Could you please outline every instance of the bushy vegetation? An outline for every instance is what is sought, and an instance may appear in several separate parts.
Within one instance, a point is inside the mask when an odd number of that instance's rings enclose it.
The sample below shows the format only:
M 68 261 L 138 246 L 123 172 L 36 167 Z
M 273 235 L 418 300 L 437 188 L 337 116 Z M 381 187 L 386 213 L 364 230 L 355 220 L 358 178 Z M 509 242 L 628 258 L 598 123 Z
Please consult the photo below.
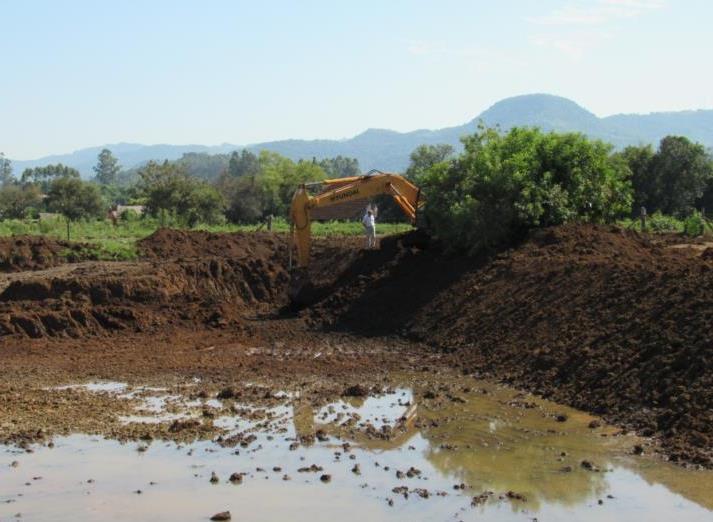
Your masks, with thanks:
M 51 183 L 47 192 L 46 203 L 48 210 L 63 215 L 66 220 L 67 240 L 70 240 L 70 228 L 71 222 L 84 218 L 98 217 L 102 211 L 102 204 L 98 188 L 92 184 L 86 183 L 77 177 L 65 176 L 54 179 Z
M 627 228 L 640 228 L 639 215 L 642 206 L 648 211 L 646 231 L 684 233 L 692 237 L 713 231 L 702 209 L 713 209 L 713 161 L 708 150 L 684 137 L 666 136 L 655 151 L 651 146 L 629 147 L 615 154 L 611 145 L 573 133 L 547 133 L 531 128 L 515 128 L 505 133 L 482 127 L 476 134 L 463 138 L 464 152 L 457 157 L 450 145 L 421 145 L 411 153 L 411 164 L 404 174 L 422 188 L 427 204 L 421 216 L 432 231 L 453 249 L 474 253 L 491 250 L 514 242 L 530 229 L 575 221 L 600 223 L 616 221 Z M 19 178 L 12 177 L 12 163 L 0 155 L 0 234 L 23 233 L 67 236 L 72 222 L 76 240 L 100 243 L 106 258 L 129 259 L 135 256 L 134 242 L 162 226 L 208 229 L 218 231 L 254 230 L 271 217 L 276 231 L 288 231 L 286 219 L 294 190 L 301 183 L 361 174 L 357 160 L 343 157 L 294 161 L 274 152 L 242 150 L 227 154 L 186 153 L 180 160 L 148 164 L 124 171 L 108 148 L 99 153 L 93 181 L 83 181 L 75 169 L 59 164 L 26 169 Z M 383 222 L 402 218 L 401 212 L 387 195 L 375 198 L 379 208 L 380 232 L 388 233 L 408 229 L 408 225 L 387 225 Z M 362 234 L 360 223 L 314 223 L 314 234 Z M 142 205 L 146 213 L 123 213 L 116 228 L 106 221 L 96 221 L 117 205 Z M 48 211 L 64 215 L 64 221 L 37 217 Z
M 662 139 L 656 152 L 650 145 L 626 148 L 619 155 L 628 165 L 632 173 L 632 183 L 634 190 L 634 211 L 644 206 L 650 214 L 656 212 L 684 218 L 702 207 L 712 208 L 713 202 L 713 162 L 703 146 L 680 136 L 668 136 Z
M 612 146 L 599 141 L 591 141 L 579 134 L 544 133 L 540 130 L 515 128 L 504 134 L 492 129 L 483 128 L 477 134 L 463 138 L 465 151 L 455 159 L 437 163 L 415 179 L 426 193 L 425 217 L 433 231 L 452 248 L 472 252 L 486 251 L 510 243 L 532 228 L 562 224 L 570 221 L 609 222 L 630 212 L 632 197 L 629 170 L 624 161 L 612 155 Z
M 168 216 L 172 216 L 180 225 L 191 227 L 200 222 L 212 224 L 218 224 L 224 221 L 224 201 L 220 193 L 212 186 L 205 182 L 189 176 L 179 164 L 166 162 L 160 164 L 151 161 L 139 171 L 140 180 L 138 188 L 144 199 L 147 214 L 153 217 L 157 217 L 162 223 L 166 222 Z

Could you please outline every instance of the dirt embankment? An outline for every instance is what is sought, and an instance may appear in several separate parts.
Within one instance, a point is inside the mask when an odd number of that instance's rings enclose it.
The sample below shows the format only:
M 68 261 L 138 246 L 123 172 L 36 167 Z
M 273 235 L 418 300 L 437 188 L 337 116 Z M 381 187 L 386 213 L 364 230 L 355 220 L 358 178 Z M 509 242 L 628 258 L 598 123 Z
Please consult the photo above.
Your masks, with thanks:
M 202 327 L 240 327 L 246 317 L 254 317 L 286 303 L 286 288 L 289 280 L 285 260 L 285 247 L 281 238 L 266 235 L 189 233 L 178 231 L 160 230 L 139 244 L 144 260 L 137 262 L 107 263 L 81 263 L 32 273 L 26 277 L 6 276 L 0 296 L 0 335 L 22 335 L 34 338 L 45 337 L 83 337 L 109 334 L 116 331 L 131 332 L 157 332 L 169 326 L 186 325 Z
M 312 314 L 330 329 L 355 331 L 368 335 L 398 334 L 450 352 L 452 362 L 468 372 L 497 377 L 549 397 L 607 417 L 647 435 L 660 435 L 672 459 L 713 466 L 713 259 L 702 248 L 671 248 L 674 238 L 654 239 L 610 227 L 572 226 L 540 231 L 524 244 L 487 262 L 446 256 L 438 252 L 416 249 L 403 240 L 386 241 L 381 252 L 366 252 L 357 263 L 361 272 L 340 282 L 328 298 L 312 307 Z
M 33 236 L 23 235 L 21 236 L 0 237 L 0 272 L 13 272 L 31 270 L 39 270 L 59 265 L 63 263 L 92 259 L 96 259 L 97 254 L 91 245 L 65 241 L 41 236 Z
M 287 252 L 285 236 L 265 234 L 217 234 L 161 230 L 140 243 L 143 260 L 133 263 L 83 263 L 24 274 L 6 274 L 0 299 L 0 339 L 42 338 L 43 350 L 54 343 L 75 355 L 78 347 L 96 343 L 99 336 L 129 333 L 138 353 L 160 338 L 176 345 L 178 329 L 224 335 L 237 340 L 265 343 L 274 348 L 298 341 L 318 362 L 325 329 L 339 335 L 405 338 L 424 353 L 422 364 L 417 357 L 406 365 L 421 369 L 430 353 L 445 353 L 449 364 L 469 373 L 497 378 L 595 413 L 645 434 L 658 435 L 671 459 L 713 466 L 713 258 L 704 247 L 676 248 L 677 238 L 654 239 L 610 227 L 572 226 L 540 231 L 527 242 L 490 260 L 476 260 L 445 254 L 417 233 L 383 239 L 380 250 L 363 251 L 360 238 L 335 238 L 315 241 L 311 269 L 319 300 L 295 314 L 287 308 Z M 349 362 L 349 372 L 387 370 L 365 357 L 356 365 L 347 357 L 327 365 L 336 372 Z M 182 356 L 163 351 L 158 364 L 176 366 Z M 345 337 L 345 346 L 354 344 L 354 337 Z M 183 344 L 195 343 L 195 337 L 185 337 Z

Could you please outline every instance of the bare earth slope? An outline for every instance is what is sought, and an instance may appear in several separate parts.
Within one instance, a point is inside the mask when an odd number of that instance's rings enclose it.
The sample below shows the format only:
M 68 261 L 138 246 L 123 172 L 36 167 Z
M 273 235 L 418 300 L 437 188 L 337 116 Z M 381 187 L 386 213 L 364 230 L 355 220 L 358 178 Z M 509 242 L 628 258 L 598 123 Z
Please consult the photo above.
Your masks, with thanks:
M 541 231 L 522 245 L 486 263 L 408 248 L 403 241 L 385 245 L 377 260 L 365 253 L 362 264 L 365 273 L 346 281 L 313 309 L 329 328 L 351 330 L 372 336 L 392 332 L 451 353 L 453 363 L 466 371 L 493 376 L 628 425 L 646 434 L 661 434 L 672 459 L 711 464 L 713 431 L 713 264 L 708 250 L 670 247 L 673 237 L 653 243 L 649 238 L 615 228 L 574 226 Z
M 540 231 L 523 244 L 486 261 L 446 255 L 417 233 L 383 239 L 380 251 L 362 251 L 360 238 L 335 238 L 314 242 L 312 273 L 319 299 L 300 311 L 289 310 L 286 293 L 288 283 L 286 237 L 278 235 L 190 233 L 163 229 L 140 243 L 144 259 L 134 263 L 83 263 L 42 271 L 0 275 L 0 349 L 13 356 L 11 367 L 23 368 L 23 353 L 27 353 L 30 374 L 41 359 L 44 372 L 55 363 L 40 353 L 72 354 L 58 357 L 56 365 L 86 365 L 89 372 L 103 357 L 82 359 L 80 349 L 111 352 L 112 339 L 120 340 L 122 360 L 127 364 L 151 354 L 154 366 L 189 367 L 181 354 L 197 343 L 231 341 L 235 355 L 222 360 L 220 368 L 230 374 L 245 370 L 251 359 L 243 348 L 257 343 L 278 351 L 296 343 L 318 358 L 326 341 L 352 349 L 409 340 L 409 354 L 422 353 L 421 357 L 338 357 L 323 367 L 311 365 L 312 370 L 354 375 L 406 367 L 421 369 L 437 361 L 471 374 L 492 376 L 603 416 L 645 434 L 658 436 L 671 459 L 713 467 L 713 412 L 713 256 L 704 248 L 672 248 L 679 238 L 651 238 L 609 227 L 569 226 Z M 268 370 L 292 379 L 288 364 Z M 129 371 L 117 361 L 116 372 Z M 149 347 L 158 343 L 164 348 L 154 351 Z M 250 371 L 268 371 L 267 365 Z

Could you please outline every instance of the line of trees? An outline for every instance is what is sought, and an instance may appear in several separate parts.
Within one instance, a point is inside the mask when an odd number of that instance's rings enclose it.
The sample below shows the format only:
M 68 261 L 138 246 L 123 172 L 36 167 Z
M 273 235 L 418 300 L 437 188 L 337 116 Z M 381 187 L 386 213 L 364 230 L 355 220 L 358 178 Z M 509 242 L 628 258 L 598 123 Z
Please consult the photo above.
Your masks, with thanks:
M 710 151 L 682 136 L 666 136 L 655 150 L 651 145 L 633 146 L 616 152 L 611 145 L 576 133 L 546 133 L 534 128 L 515 128 L 505 133 L 482 127 L 475 135 L 463 137 L 464 151 L 458 156 L 450 145 L 422 145 L 413 151 L 405 175 L 421 186 L 428 201 L 425 214 L 435 232 L 450 244 L 472 251 L 495 248 L 522 236 L 530 228 L 561 224 L 569 221 L 606 222 L 637 215 L 643 206 L 649 214 L 660 213 L 683 218 L 704 207 L 713 210 L 713 162 Z M 163 223 L 190 226 L 200 223 L 254 223 L 270 216 L 286 216 L 293 192 L 299 183 L 361 174 L 357 159 L 341 157 L 294 161 L 274 152 L 242 150 L 220 155 L 190 153 L 175 161 L 151 162 L 135 169 L 123 170 L 109 149 L 99 152 L 92 181 L 83 181 L 76 169 L 59 164 L 26 169 L 17 180 L 13 177 L 11 163 L 0 153 L 0 218 L 23 218 L 45 211 L 62 213 L 69 223 L 77 219 L 99 217 L 115 203 L 144 205 L 147 215 L 159 218 Z M 381 219 L 399 218 L 399 210 L 385 198 L 380 201 Z
M 340 156 L 321 160 L 293 161 L 274 152 L 264 151 L 257 153 L 248 150 L 236 151 L 229 155 L 187 154 L 177 161 L 150 162 L 136 169 L 123 170 L 110 150 L 104 149 L 98 155 L 92 180 L 84 182 L 76 169 L 60 164 L 25 169 L 19 179 L 13 178 L 11 162 L 0 155 L 0 218 L 20 219 L 37 216 L 39 212 L 56 212 L 64 215 L 68 223 L 78 219 L 100 217 L 116 204 L 144 205 L 146 215 L 158 218 L 161 223 L 183 226 L 192 226 L 198 223 L 217 224 L 227 220 L 238 223 L 254 223 L 269 216 L 286 216 L 293 192 L 299 183 L 334 177 L 358 175 L 360 171 L 357 160 Z
M 657 150 L 648 145 L 628 148 L 616 153 L 612 145 L 574 133 L 546 133 L 534 128 L 514 128 L 506 133 L 481 127 L 476 134 L 463 138 L 464 152 L 457 157 L 448 145 L 424 145 L 414 151 L 406 174 L 418 183 L 427 196 L 425 216 L 432 230 L 453 248 L 474 252 L 489 251 L 518 240 L 530 229 L 573 221 L 605 223 L 637 215 L 644 206 L 648 213 L 661 213 L 684 218 L 705 207 L 713 210 L 713 160 L 709 151 L 684 137 L 668 136 L 662 139 Z

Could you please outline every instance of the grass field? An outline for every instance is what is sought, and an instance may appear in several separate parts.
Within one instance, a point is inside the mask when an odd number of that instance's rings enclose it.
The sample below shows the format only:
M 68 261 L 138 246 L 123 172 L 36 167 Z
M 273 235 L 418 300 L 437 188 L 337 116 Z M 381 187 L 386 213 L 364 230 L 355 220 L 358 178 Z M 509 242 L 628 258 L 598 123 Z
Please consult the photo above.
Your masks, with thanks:
M 127 221 L 120 221 L 116 227 L 106 220 L 80 221 L 71 224 L 71 241 L 92 243 L 99 246 L 100 258 L 110 260 L 131 260 L 137 258 L 136 242 L 152 233 L 160 227 L 158 220 L 149 218 Z M 50 219 L 41 222 L 37 220 L 10 220 L 0 221 L 0 236 L 21 235 L 43 235 L 66 240 L 66 222 L 62 219 Z M 360 235 L 364 233 L 362 224 L 352 221 L 313 222 L 312 231 L 314 236 L 345 236 Z M 264 230 L 265 226 L 225 224 L 221 225 L 207 225 L 199 224 L 191 229 L 215 232 L 231 232 Z M 407 231 L 412 228 L 409 224 L 399 223 L 377 224 L 377 234 L 386 235 Z M 285 219 L 274 219 L 272 231 L 285 233 L 289 232 L 289 225 Z

